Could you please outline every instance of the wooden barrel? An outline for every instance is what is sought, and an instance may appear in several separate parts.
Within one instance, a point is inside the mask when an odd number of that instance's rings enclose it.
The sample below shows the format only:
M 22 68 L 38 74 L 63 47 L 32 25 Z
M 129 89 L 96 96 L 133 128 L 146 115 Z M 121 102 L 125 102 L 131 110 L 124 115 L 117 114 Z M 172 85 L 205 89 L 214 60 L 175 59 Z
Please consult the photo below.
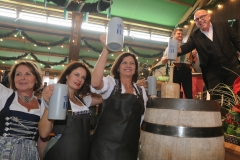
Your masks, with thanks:
M 144 120 L 141 127 L 142 129 L 140 139 L 139 159 L 142 160 L 224 160 L 225 154 L 224 139 L 223 134 L 221 117 L 219 104 L 215 101 L 210 101 L 185 99 L 161 98 L 149 99 L 148 107 L 146 111 Z

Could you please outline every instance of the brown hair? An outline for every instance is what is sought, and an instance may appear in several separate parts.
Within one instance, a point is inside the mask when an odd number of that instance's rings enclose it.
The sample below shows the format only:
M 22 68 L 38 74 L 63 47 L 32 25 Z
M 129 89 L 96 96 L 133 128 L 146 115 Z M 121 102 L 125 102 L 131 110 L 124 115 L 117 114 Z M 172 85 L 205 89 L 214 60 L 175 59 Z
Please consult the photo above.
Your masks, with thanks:
M 113 64 L 112 68 L 111 69 L 111 73 L 114 77 L 116 79 L 120 79 L 120 74 L 118 70 L 120 65 L 125 57 L 131 56 L 134 60 L 136 68 L 135 72 L 132 78 L 132 82 L 136 82 L 138 78 L 139 74 L 138 76 L 138 62 L 135 55 L 129 52 L 125 52 L 121 54 L 116 58 L 116 59 Z
M 175 28 L 173 32 L 173 37 L 177 31 L 179 31 L 183 32 L 183 28 L 178 27 L 176 28 Z
M 42 83 L 42 75 L 41 70 L 36 63 L 35 63 L 31 61 L 21 61 L 16 64 L 12 66 L 10 71 L 9 78 L 10 88 L 14 89 L 12 90 L 17 90 L 17 89 L 15 85 L 14 81 L 16 70 L 20 65 L 24 65 L 28 67 L 33 75 L 36 77 L 36 82 L 37 82 L 34 86 L 33 91 L 35 91 L 39 89 L 40 87 L 41 89 Z
M 74 70 L 79 67 L 84 68 L 86 71 L 86 78 L 84 83 L 82 87 L 78 90 L 76 94 L 79 95 L 83 96 L 81 97 L 88 95 L 90 92 L 91 75 L 91 73 L 89 69 L 84 63 L 75 61 L 67 65 L 67 66 L 63 72 L 61 74 L 59 78 L 58 83 L 65 84 L 66 84 L 67 81 L 66 76 L 68 75 Z

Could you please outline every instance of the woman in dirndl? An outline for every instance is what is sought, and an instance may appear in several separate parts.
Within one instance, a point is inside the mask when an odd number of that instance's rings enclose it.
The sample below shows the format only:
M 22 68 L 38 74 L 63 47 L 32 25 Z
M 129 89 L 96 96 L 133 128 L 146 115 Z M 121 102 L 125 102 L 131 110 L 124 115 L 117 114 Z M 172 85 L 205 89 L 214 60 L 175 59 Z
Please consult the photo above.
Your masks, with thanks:
M 34 91 L 38 90 L 42 85 L 42 77 L 40 68 L 34 63 L 29 61 L 20 61 L 20 62 L 11 67 L 9 78 L 10 88 L 7 88 L 0 83 L 0 146 L 0 160 L 38 160 L 47 142 L 40 138 L 38 132 L 38 123 L 43 112 L 43 108 L 41 108 L 41 100 L 37 99 L 34 95 Z
M 51 138 L 44 152 L 44 160 L 87 160 L 89 151 L 90 139 L 90 114 L 89 107 L 102 103 L 102 98 L 98 96 L 92 96 L 90 92 L 91 74 L 89 69 L 84 63 L 80 62 L 71 62 L 65 69 L 60 76 L 58 83 L 67 84 L 69 89 L 68 92 L 69 103 L 68 104 L 67 118 L 64 120 L 56 120 L 48 119 L 48 105 L 49 99 L 53 92 L 53 85 L 46 86 L 42 93 L 46 109 L 45 107 L 44 113 L 39 123 L 39 130 L 40 136 L 45 138 L 52 132 L 55 136 Z
M 104 71 L 109 52 L 105 46 L 106 36 L 105 34 L 100 37 L 100 39 L 104 47 L 100 57 L 99 58 L 92 73 L 92 79 L 91 83 L 92 87 L 92 92 L 102 95 L 103 100 L 103 109 L 91 140 L 89 160 L 137 160 L 140 134 L 140 126 L 145 112 L 147 97 L 144 87 L 139 87 L 135 84 L 138 78 L 138 63 L 135 55 L 131 53 L 127 52 L 120 54 L 115 61 L 111 69 L 111 73 L 113 76 L 104 77 Z

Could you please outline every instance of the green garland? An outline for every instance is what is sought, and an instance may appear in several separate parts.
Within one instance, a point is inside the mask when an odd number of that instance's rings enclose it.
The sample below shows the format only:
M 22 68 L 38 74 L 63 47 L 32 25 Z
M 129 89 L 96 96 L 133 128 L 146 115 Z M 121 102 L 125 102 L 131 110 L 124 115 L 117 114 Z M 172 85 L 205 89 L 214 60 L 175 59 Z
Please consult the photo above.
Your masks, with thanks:
M 44 43 L 38 42 L 32 38 L 28 36 L 28 34 L 22 30 L 18 29 L 15 29 L 10 32 L 5 34 L 0 34 L 0 38 L 6 38 L 11 36 L 12 34 L 19 33 L 25 37 L 26 39 L 32 43 L 33 43 L 41 47 L 51 47 L 58 46 L 62 44 L 66 41 L 69 41 L 70 36 L 66 36 L 60 40 L 56 42 Z
M 85 60 L 81 57 L 79 57 L 80 60 L 87 65 L 88 65 L 89 68 L 94 68 L 94 66 L 90 64 Z M 107 65 L 109 66 L 105 66 L 105 69 L 110 69 L 112 66 L 112 64 Z
M 127 46 L 131 52 L 135 54 L 140 57 L 147 58 L 152 58 L 157 57 L 161 58 L 163 56 L 163 52 L 165 51 L 160 51 L 159 53 L 151 55 L 142 54 L 135 51 L 132 47 L 127 44 L 124 44 L 124 47 Z M 101 54 L 102 50 L 103 49 L 98 49 L 94 47 L 90 44 L 86 41 L 88 40 L 83 39 L 82 40 L 87 47 L 96 52 L 100 54 Z
M 0 60 L 5 61 L 18 60 L 23 58 L 29 55 L 27 54 L 29 53 L 25 53 L 21 55 L 16 57 L 4 57 L 0 56 Z
M 0 34 L 0 38 L 5 38 L 9 37 L 13 34 L 18 32 L 18 30 L 16 29 L 14 30 L 11 31 L 11 32 L 4 34 Z
M 28 56 L 29 55 L 33 58 L 34 58 L 35 61 L 41 64 L 47 65 L 51 66 L 64 64 L 66 61 L 67 63 L 68 57 L 66 57 L 62 60 L 59 62 L 46 62 L 41 60 L 37 58 L 33 52 L 27 52 L 19 56 L 15 57 L 4 57 L 0 56 L 0 60 L 5 61 L 19 60 L 24 58 Z
M 161 58 L 163 56 L 163 52 L 165 51 L 160 51 L 159 53 L 151 55 L 146 55 L 136 52 L 132 47 L 127 45 L 127 46 L 131 52 L 135 54 L 140 57 L 147 58 L 152 58 L 157 57 Z
M 213 1 L 209 4 L 203 7 L 202 7 L 198 9 L 202 9 L 207 10 L 212 9 L 217 7 L 217 5 L 221 4 L 227 1 L 228 0 L 211 0 Z M 190 14 L 192 15 L 189 15 L 185 21 L 181 23 L 176 25 L 175 27 L 184 27 L 184 25 L 188 25 L 189 24 L 191 20 L 193 20 L 194 15 L 195 11 Z
M 98 49 L 89 44 L 85 39 L 82 39 L 82 40 L 87 47 L 96 52 L 101 54 L 102 50 L 103 49 Z
M 59 62 L 46 62 L 38 59 L 34 54 L 35 53 L 29 52 L 30 56 L 32 56 L 35 60 L 36 61 L 39 63 L 46 65 L 54 66 L 55 65 L 61 65 L 65 63 L 66 61 L 67 63 L 68 57 L 66 57 L 62 60 Z
M 25 31 L 20 30 L 21 34 L 29 41 L 32 43 L 36 44 L 37 46 L 44 47 L 52 47 L 57 46 L 62 44 L 66 41 L 70 41 L 69 40 L 70 37 L 68 36 L 64 36 L 66 37 L 62 38 L 63 39 L 56 42 L 44 43 L 38 42 L 32 38 L 28 36 L 29 35 L 24 32 Z

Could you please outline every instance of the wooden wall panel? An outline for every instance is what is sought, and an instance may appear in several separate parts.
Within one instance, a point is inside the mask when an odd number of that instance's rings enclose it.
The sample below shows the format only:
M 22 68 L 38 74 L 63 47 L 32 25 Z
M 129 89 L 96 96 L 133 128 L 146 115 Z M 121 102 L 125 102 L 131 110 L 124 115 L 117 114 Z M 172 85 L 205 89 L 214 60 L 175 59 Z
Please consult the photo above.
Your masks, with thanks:
M 240 4 L 240 0 L 228 0 L 222 4 L 222 8 L 214 8 L 212 15 L 212 22 L 225 21 L 233 19 L 236 19 L 237 21 L 237 31 L 240 35 L 240 10 L 239 8 Z

